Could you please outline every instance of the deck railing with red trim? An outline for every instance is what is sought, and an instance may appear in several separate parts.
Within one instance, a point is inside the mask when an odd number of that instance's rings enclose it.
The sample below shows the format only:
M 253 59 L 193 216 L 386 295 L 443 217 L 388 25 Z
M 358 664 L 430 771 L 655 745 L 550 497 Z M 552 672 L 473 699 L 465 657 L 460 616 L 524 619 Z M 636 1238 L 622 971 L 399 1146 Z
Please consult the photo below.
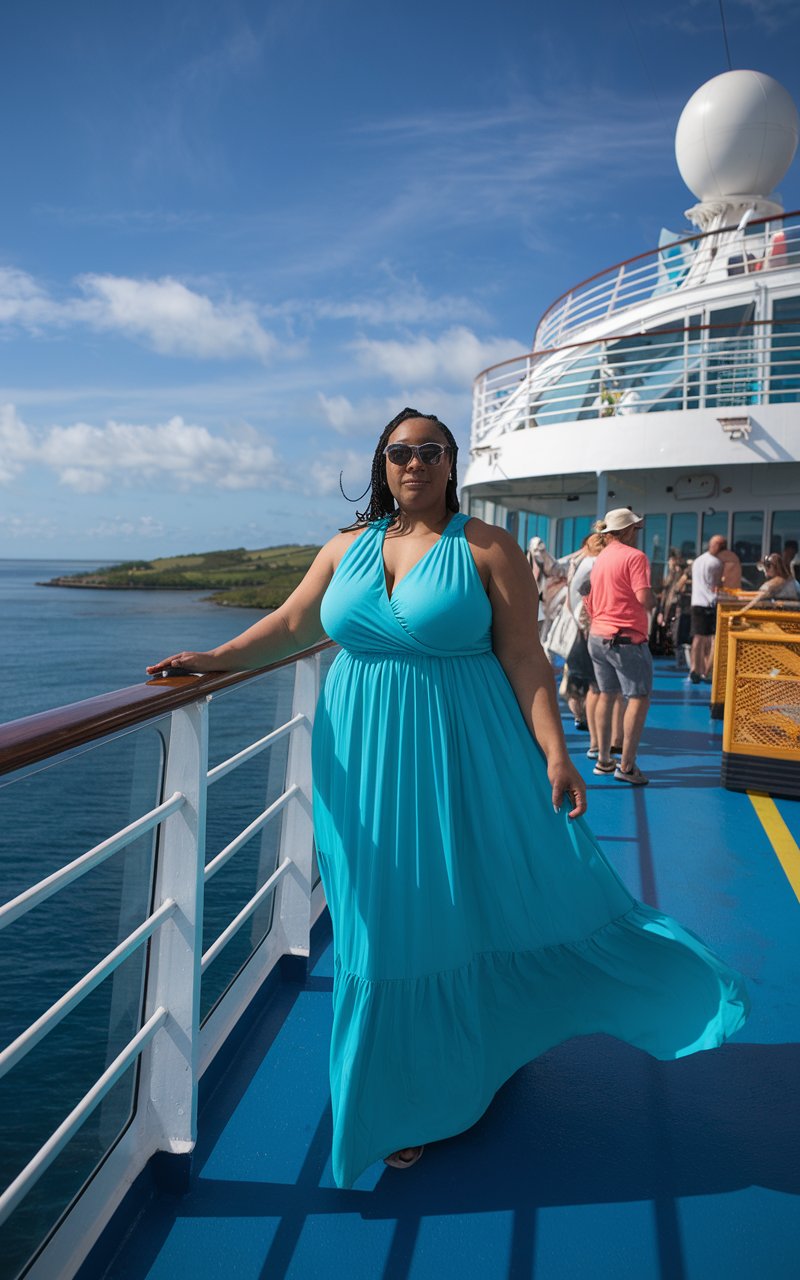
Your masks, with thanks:
M 532 350 L 539 351 L 563 345 L 586 327 L 632 306 L 639 306 L 655 298 L 675 295 L 680 290 L 742 275 L 771 272 L 800 264 L 800 209 L 780 216 L 753 220 L 742 228 L 734 227 L 697 234 L 644 252 L 608 267 L 577 284 L 553 301 L 538 321 Z
M 733 408 L 800 400 L 800 314 L 781 321 L 758 321 L 721 325 L 692 325 L 616 335 L 606 341 L 574 342 L 555 349 L 527 354 L 490 367 L 478 376 L 474 384 L 472 446 L 479 446 L 505 432 L 572 421 L 699 408 Z

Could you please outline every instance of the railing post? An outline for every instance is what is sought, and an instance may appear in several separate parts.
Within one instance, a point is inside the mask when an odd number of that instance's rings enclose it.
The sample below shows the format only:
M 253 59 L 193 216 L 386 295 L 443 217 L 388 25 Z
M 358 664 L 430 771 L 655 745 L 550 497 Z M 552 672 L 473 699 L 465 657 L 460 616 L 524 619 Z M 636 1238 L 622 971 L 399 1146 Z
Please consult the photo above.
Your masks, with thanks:
M 573 295 L 571 291 L 564 301 L 558 320 L 558 329 L 555 344 L 548 339 L 544 344 L 546 347 L 560 343 L 564 333 L 564 329 L 570 310 L 573 299 Z
M 307 958 L 310 948 L 313 841 L 311 758 L 311 733 L 319 685 L 319 658 L 307 658 L 296 662 L 292 717 L 301 714 L 306 718 L 291 734 L 287 761 L 286 788 L 293 784 L 299 789 L 282 816 L 279 863 L 288 857 L 293 865 L 290 873 L 285 876 L 279 888 L 280 917 L 289 955 Z
M 688 367 L 689 361 L 689 330 L 690 318 L 686 317 L 684 321 L 683 346 L 683 366 L 682 389 L 682 402 L 681 407 L 684 411 L 688 409 L 689 371 Z
M 172 712 L 164 782 L 165 798 L 179 791 L 186 798 L 183 807 L 164 822 L 160 837 L 156 879 L 155 906 L 172 897 L 178 909 L 154 936 L 151 944 L 145 1018 L 161 1005 L 167 1009 L 169 1018 L 143 1056 L 140 1096 L 146 1100 L 149 1149 L 185 1156 L 192 1150 L 196 1137 L 200 990 L 208 753 L 208 700 L 204 698 L 188 707 Z
M 614 286 L 609 299 L 609 303 L 606 311 L 606 315 L 610 314 L 614 311 L 622 280 L 625 273 L 625 265 L 623 264 L 618 271 Z

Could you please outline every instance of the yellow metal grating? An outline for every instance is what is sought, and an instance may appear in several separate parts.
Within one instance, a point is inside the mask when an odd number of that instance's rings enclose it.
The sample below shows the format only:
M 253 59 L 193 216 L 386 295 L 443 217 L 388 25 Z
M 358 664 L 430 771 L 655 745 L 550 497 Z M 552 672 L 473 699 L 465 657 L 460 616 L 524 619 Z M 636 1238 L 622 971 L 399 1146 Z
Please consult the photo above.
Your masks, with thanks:
M 796 627 L 794 636 L 782 631 L 768 634 L 754 629 L 742 632 L 732 631 L 730 638 L 730 659 L 732 666 L 728 673 L 723 739 L 724 751 L 800 761 L 800 627 Z
M 727 601 L 717 603 L 717 621 L 712 682 L 710 700 L 712 704 L 721 704 L 725 701 L 731 620 L 731 616 L 739 611 L 747 600 Z M 753 609 L 735 622 L 734 627 L 740 624 L 748 630 L 756 629 L 770 633 L 781 632 L 800 635 L 800 611 L 778 611 L 774 609 Z

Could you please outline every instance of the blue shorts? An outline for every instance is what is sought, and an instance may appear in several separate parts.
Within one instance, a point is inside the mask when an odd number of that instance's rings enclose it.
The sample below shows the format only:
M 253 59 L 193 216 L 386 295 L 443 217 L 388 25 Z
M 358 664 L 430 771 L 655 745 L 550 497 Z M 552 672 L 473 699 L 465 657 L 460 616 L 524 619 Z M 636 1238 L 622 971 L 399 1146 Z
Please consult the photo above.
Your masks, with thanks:
M 652 691 L 653 681 L 653 666 L 651 653 L 647 642 L 635 643 L 621 643 L 590 634 L 588 643 L 597 685 L 601 693 L 621 693 L 625 698 L 648 697 Z

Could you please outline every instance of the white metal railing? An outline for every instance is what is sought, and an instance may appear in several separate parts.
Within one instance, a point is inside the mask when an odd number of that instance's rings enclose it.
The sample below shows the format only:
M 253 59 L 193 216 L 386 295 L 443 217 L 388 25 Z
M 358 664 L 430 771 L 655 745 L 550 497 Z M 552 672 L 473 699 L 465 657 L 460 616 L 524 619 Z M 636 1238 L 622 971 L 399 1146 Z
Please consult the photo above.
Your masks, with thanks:
M 647 334 L 621 335 L 603 342 L 578 343 L 547 353 L 531 353 L 490 368 L 477 377 L 474 389 L 472 447 L 504 432 L 571 421 L 696 408 L 719 408 L 800 400 L 800 317 L 787 325 L 754 323 L 737 326 L 689 326 Z
M 541 351 L 560 346 L 577 336 L 582 329 L 622 310 L 680 290 L 744 275 L 775 271 L 800 264 L 800 218 L 796 212 L 789 212 L 783 217 L 751 222 L 745 227 L 709 232 L 685 239 L 676 240 L 609 268 L 586 280 L 555 301 L 542 316 L 534 336 L 533 351 Z
M 138 1063 L 136 1098 L 130 1125 L 114 1142 L 126 1172 L 120 1176 L 120 1158 L 105 1161 L 32 1267 L 31 1278 L 73 1274 L 129 1184 L 155 1152 L 189 1153 L 195 1142 L 198 1079 L 281 955 L 308 955 L 311 924 L 324 906 L 321 888 L 313 886 L 310 735 L 320 683 L 320 653 L 295 660 L 292 718 L 212 769 L 208 769 L 208 695 L 170 712 L 162 790 L 169 798 L 0 907 L 0 930 L 19 919 L 148 832 L 158 832 L 154 903 L 147 917 L 0 1052 L 0 1077 L 22 1064 L 28 1053 L 140 948 L 148 947 L 147 978 L 138 1030 L 0 1196 L 0 1224 L 6 1221 L 126 1071 Z M 288 735 L 289 741 L 284 791 L 204 866 L 207 788 Z M 204 884 L 279 813 L 283 813 L 277 867 L 202 953 Z M 272 922 L 265 936 L 255 940 L 253 958 L 200 1026 L 200 986 L 203 975 L 259 907 L 274 894 Z

